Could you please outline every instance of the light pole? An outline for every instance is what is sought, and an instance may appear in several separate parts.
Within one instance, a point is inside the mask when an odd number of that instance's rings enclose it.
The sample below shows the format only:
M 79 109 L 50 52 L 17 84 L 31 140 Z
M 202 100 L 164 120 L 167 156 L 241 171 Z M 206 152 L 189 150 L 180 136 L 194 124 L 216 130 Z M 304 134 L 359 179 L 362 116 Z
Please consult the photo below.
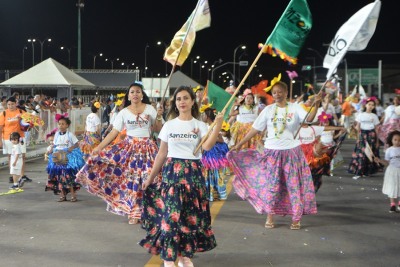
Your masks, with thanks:
M 159 41 L 158 40 L 157 45 L 161 46 L 159 45 L 163 44 L 165 48 L 166 50 L 167 48 L 168 47 L 166 43 L 161 41 Z M 168 71 L 168 63 L 169 62 L 165 61 L 165 73 L 167 77 Z
M 78 2 L 76 5 L 78 9 L 78 38 L 77 43 L 78 41 L 77 48 L 77 68 L 80 69 L 81 69 L 81 9 L 85 8 L 84 7 L 84 0 L 78 0 Z
M 29 41 L 32 45 L 32 65 L 33 67 L 35 63 L 34 62 L 34 44 L 36 41 L 36 39 L 28 39 L 28 43 Z
M 313 87 L 316 88 L 317 77 L 316 76 L 316 62 L 315 57 L 307 57 L 307 59 L 311 59 L 313 62 L 313 68 L 312 66 L 313 72 Z
M 314 78 L 312 79 L 314 79 L 313 84 L 314 88 L 316 87 L 317 79 L 316 69 L 315 60 L 315 56 L 313 59 L 313 74 Z M 322 61 L 323 63 L 324 59 L 320 53 L 315 49 L 308 47 L 307 50 L 311 51 L 318 55 L 318 56 Z
M 63 46 L 61 46 L 60 49 L 63 50 L 67 50 L 68 54 L 68 68 L 72 67 L 71 66 L 70 63 L 71 53 L 71 49 L 69 48 L 67 48 Z
M 103 55 L 104 54 L 100 53 L 93 56 L 93 69 L 95 69 L 96 57 L 98 56 L 102 57 Z
M 237 46 L 234 50 L 233 59 L 233 80 L 235 84 L 236 82 L 236 78 L 235 74 L 236 75 L 235 71 L 236 61 L 236 53 L 239 48 L 243 49 L 242 50 L 246 49 L 246 46 L 241 44 L 242 45 Z
M 25 45 L 22 50 L 22 70 L 26 69 L 25 68 L 25 58 L 24 53 L 25 55 L 25 50 L 27 50 L 27 48 Z
M 49 42 L 50 42 L 53 40 L 50 38 L 44 40 L 43 41 L 38 39 L 37 39 L 39 42 L 41 46 L 41 61 L 43 61 L 43 46 L 46 41 Z
M 147 50 L 149 46 L 147 43 L 145 47 L 144 62 L 144 77 L 146 77 L 147 67 Z
M 114 65 L 114 61 L 119 61 L 119 58 L 114 59 L 110 59 L 106 58 L 105 60 L 106 62 L 109 61 L 111 62 L 111 69 L 113 70 Z

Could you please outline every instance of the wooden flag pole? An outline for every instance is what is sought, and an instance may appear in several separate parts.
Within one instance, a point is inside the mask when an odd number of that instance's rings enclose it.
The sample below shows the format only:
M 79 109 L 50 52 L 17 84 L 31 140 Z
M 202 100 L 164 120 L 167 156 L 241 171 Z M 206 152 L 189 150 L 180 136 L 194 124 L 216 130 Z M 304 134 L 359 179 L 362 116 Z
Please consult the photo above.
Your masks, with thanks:
M 266 48 L 266 47 L 265 43 L 264 46 L 263 46 L 250 67 L 247 72 L 242 79 L 240 83 L 230 98 L 221 112 L 222 113 L 224 113 L 229 106 L 231 102 L 232 102 L 236 95 L 240 90 L 245 80 L 246 80 L 257 63 L 259 59 L 263 53 L 264 48 Z M 217 123 L 213 122 L 209 128 L 208 132 L 207 133 L 200 142 L 198 146 L 196 148 L 193 154 L 196 155 L 199 150 L 201 146 L 206 140 L 208 137 L 208 136 L 215 125 Z
M 293 88 L 293 79 L 290 79 L 290 95 L 289 102 L 292 102 L 292 98 Z

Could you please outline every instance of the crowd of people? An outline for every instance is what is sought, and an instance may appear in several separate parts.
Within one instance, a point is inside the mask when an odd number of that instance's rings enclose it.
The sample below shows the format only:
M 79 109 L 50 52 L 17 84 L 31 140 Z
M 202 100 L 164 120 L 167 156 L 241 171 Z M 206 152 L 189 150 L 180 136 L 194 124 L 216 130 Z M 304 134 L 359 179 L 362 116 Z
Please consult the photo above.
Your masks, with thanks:
M 288 88 L 285 82 L 275 80 L 266 90 L 270 90 L 273 101 L 266 104 L 265 98 L 254 94 L 247 88 L 236 100 L 231 110 L 218 112 L 203 94 L 203 88 L 179 87 L 169 99 L 158 103 L 149 100 L 140 81 L 131 84 L 125 93 L 118 94 L 115 98 L 95 99 L 88 104 L 91 112 L 86 119 L 84 135 L 81 140 L 69 129 L 71 122 L 67 115 L 70 108 L 83 108 L 83 103 L 76 98 L 55 100 L 49 97 L 29 96 L 26 101 L 21 101 L 18 94 L 2 98 L 0 118 L 0 142 L 9 158 L 11 190 L 21 191 L 25 181 L 31 180 L 23 174 L 27 139 L 21 123 L 21 115 L 26 112 L 35 114 L 44 109 L 54 110 L 58 128 L 47 133 L 48 147 L 46 151 L 48 180 L 45 190 L 52 190 L 60 202 L 74 202 L 78 200 L 77 192 L 81 187 L 105 201 L 107 211 L 128 217 L 128 224 L 140 224 L 145 231 L 144 238 L 138 243 L 150 253 L 160 255 L 164 262 L 164 266 L 174 266 L 177 259 L 179 267 L 193 267 L 192 259 L 195 253 L 212 250 L 218 245 L 211 225 L 210 202 L 227 199 L 226 184 L 228 175 L 234 172 L 233 187 L 238 195 L 249 202 L 259 214 L 266 214 L 265 229 L 275 228 L 274 215 L 291 215 L 290 230 L 302 229 L 301 220 L 304 214 L 317 214 L 316 193 L 321 188 L 323 175 L 333 175 L 333 170 L 343 162 L 339 147 L 347 136 L 354 138 L 356 143 L 348 169 L 355 179 L 374 174 L 387 166 L 382 192 L 390 198 L 390 213 L 400 211 L 400 171 L 400 109 L 400 97 L 396 97 L 391 105 L 384 110 L 376 97 L 361 97 L 355 93 L 349 95 L 341 105 L 336 93 L 327 91 L 316 94 L 309 91 L 295 100 L 288 102 Z M 380 158 L 379 147 L 385 148 L 385 156 Z

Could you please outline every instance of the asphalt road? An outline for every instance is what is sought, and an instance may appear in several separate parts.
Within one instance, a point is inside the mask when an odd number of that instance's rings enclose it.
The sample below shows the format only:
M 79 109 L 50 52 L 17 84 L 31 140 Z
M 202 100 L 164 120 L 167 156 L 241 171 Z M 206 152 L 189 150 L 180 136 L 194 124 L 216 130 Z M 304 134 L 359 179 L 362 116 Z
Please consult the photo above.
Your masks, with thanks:
M 226 202 L 213 206 L 214 220 L 213 226 L 215 231 L 218 247 L 210 252 L 196 254 L 193 260 L 195 266 L 225 266 L 229 267 L 250 266 L 324 266 L 400 266 L 400 213 L 389 214 L 389 201 L 381 191 L 383 179 L 383 172 L 370 177 L 354 180 L 346 172 L 346 164 L 339 168 L 333 177 L 324 177 L 324 183 L 317 195 L 318 215 L 303 216 L 301 230 L 295 231 L 289 229 L 290 217 L 276 217 L 276 229 L 264 229 L 266 216 L 257 214 L 247 202 L 239 199 L 232 190 Z M 129 225 L 126 217 L 111 214 L 105 210 L 106 206 L 102 200 L 89 194 L 83 189 L 78 192 L 78 202 L 57 202 L 58 197 L 44 190 L 47 175 L 45 171 L 46 163 L 41 158 L 27 162 L 27 175 L 33 179 L 33 183 L 26 183 L 22 193 L 0 196 L 0 266 L 37 266 L 78 267 L 107 266 L 123 267 L 128 266 L 161 266 L 157 264 L 150 264 L 151 255 L 136 243 L 146 234 L 138 225 Z M 8 191 L 8 168 L 1 168 L 0 192 Z M 348 139 L 343 146 L 343 154 L 347 163 L 355 143 Z

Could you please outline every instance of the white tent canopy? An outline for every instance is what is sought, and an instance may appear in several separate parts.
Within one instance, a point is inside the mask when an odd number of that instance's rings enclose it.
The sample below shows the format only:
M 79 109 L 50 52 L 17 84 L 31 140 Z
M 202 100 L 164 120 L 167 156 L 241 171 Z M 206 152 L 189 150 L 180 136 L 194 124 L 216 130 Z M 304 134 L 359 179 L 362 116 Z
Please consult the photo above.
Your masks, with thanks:
M 31 88 L 34 87 L 58 87 L 81 88 L 91 88 L 96 87 L 95 85 L 78 75 L 52 58 L 48 58 L 48 59 L 13 77 L 7 80 L 0 84 L 1 87 L 16 87 L 20 88 L 27 87 Z

